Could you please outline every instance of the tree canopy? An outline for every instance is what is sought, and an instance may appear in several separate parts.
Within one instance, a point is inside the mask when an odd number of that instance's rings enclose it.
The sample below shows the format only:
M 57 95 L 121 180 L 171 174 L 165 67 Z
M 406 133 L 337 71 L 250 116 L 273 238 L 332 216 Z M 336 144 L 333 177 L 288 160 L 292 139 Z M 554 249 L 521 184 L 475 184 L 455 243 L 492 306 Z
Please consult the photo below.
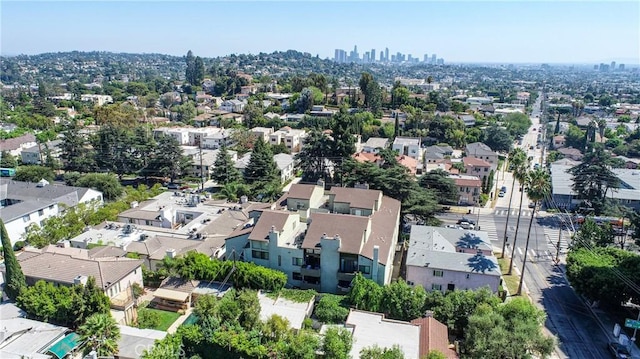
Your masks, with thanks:
M 13 253 L 13 248 L 4 223 L 2 219 L 0 219 L 0 237 L 2 246 L 4 263 L 5 266 L 4 291 L 9 299 L 15 300 L 18 296 L 26 287 L 26 282 L 25 277 L 18 262 L 14 252 Z

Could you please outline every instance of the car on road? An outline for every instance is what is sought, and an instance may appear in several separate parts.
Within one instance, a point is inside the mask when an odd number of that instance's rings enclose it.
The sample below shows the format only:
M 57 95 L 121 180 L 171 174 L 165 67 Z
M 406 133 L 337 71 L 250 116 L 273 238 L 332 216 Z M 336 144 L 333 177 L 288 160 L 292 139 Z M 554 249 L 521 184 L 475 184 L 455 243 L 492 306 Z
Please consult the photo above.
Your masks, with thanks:
M 506 186 L 502 186 L 500 191 L 505 193 L 507 192 L 507 188 Z
M 170 189 L 176 190 L 180 188 L 180 184 L 174 183 L 170 183 L 166 184 L 166 186 L 169 190 Z
M 531 150 L 535 149 L 534 148 L 534 146 L 532 145 L 528 148 Z
M 499 192 L 498 197 L 503 198 L 505 196 L 505 192 Z
M 619 359 L 624 359 L 631 358 L 631 355 L 629 351 L 626 347 L 619 343 L 615 342 L 612 342 L 608 344 L 609 351 L 612 353 L 614 358 Z

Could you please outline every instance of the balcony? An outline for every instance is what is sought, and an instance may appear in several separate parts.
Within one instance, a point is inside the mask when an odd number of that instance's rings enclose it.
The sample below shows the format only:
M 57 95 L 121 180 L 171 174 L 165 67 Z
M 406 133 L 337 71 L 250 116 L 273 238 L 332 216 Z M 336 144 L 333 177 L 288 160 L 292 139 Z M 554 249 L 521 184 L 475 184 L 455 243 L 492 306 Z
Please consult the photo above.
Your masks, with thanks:
M 301 275 L 304 276 L 320 277 L 321 273 L 321 271 L 320 267 L 315 267 L 308 265 L 305 265 L 301 266 Z
M 110 299 L 110 308 L 117 310 L 125 310 L 130 307 L 134 304 L 135 300 L 129 291 L 123 291 L 114 297 Z
M 320 290 L 320 284 L 319 282 L 316 284 L 304 281 L 301 282 L 300 288 L 304 290 L 309 289 L 315 290 L 315 291 L 319 292 Z
M 356 274 L 356 272 L 343 272 L 339 271 L 338 273 L 337 271 L 337 280 L 340 281 L 344 281 L 351 282 L 354 278 Z

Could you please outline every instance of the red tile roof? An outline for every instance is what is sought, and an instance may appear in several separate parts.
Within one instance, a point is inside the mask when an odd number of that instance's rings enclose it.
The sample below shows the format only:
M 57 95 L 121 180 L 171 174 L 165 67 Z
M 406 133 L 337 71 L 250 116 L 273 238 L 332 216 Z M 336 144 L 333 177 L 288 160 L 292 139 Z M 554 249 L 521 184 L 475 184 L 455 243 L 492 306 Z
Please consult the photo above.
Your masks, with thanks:
M 484 160 L 473 157 L 465 157 L 462 159 L 465 167 L 467 166 L 486 167 L 491 167 L 491 164 Z
M 448 333 L 447 326 L 432 317 L 427 317 L 411 320 L 412 324 L 420 326 L 420 334 L 419 353 L 420 357 L 427 356 L 430 351 L 435 350 L 439 351 L 444 354 L 447 359 L 458 359 L 458 356 L 455 350 L 449 348 Z

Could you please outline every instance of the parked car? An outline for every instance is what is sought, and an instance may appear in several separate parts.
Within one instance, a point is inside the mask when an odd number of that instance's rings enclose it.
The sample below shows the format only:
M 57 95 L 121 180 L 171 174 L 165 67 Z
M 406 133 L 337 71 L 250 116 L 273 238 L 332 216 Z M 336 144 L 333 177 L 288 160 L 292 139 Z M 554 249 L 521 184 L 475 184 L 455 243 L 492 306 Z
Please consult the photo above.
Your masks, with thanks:
M 180 188 L 180 185 L 176 183 L 170 183 L 166 184 L 166 186 L 169 190 L 170 189 L 176 190 Z
M 507 188 L 506 186 L 502 186 L 500 191 L 505 193 L 507 192 Z
M 628 349 L 624 346 L 619 343 L 615 342 L 608 343 L 608 347 L 611 352 L 612 353 L 614 358 L 619 359 L 624 359 L 631 358 L 631 355 Z
M 505 196 L 505 192 L 501 192 L 503 191 L 499 192 L 498 197 L 503 198 Z

